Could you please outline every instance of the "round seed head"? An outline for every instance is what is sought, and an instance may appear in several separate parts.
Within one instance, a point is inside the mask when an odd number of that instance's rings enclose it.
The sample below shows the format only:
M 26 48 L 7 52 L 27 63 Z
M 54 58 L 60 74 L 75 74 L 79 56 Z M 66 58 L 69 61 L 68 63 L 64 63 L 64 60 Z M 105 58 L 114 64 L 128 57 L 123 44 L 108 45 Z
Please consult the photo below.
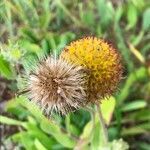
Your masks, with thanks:
M 111 46 L 104 41 L 95 37 L 87 37 L 73 42 L 62 51 L 61 58 L 62 58 L 68 61 L 73 62 L 78 65 L 80 65 L 84 67 L 88 70 L 89 78 L 88 85 L 89 101 L 94 103 L 98 100 L 105 97 L 110 96 L 115 90 L 122 76 L 122 67 L 120 54 Z
M 49 57 L 44 60 L 42 60 L 32 72 L 27 79 L 26 91 L 28 91 L 26 94 L 28 95 L 30 99 L 38 104 L 46 114 L 49 114 L 54 111 L 54 112 L 58 112 L 62 114 L 65 114 L 76 109 L 77 109 L 85 104 L 87 98 L 86 94 L 87 86 L 86 72 L 84 71 L 83 67 L 79 66 L 69 63 L 65 60 L 61 59 L 55 59 L 51 57 Z

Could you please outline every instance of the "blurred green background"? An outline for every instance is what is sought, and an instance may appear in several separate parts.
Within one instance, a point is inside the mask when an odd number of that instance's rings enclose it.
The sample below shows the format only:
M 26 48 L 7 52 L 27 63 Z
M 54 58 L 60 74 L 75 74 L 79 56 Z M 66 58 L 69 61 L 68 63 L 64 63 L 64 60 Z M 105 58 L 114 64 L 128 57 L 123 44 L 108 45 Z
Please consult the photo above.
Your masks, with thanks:
M 93 120 L 90 114 L 87 110 L 79 110 L 64 117 L 55 115 L 53 120 L 48 119 L 40 113 L 37 107 L 33 105 L 23 96 L 16 97 L 17 90 L 21 88 L 21 77 L 24 72 L 30 72 L 31 68 L 30 64 L 36 58 L 44 54 L 48 55 L 54 50 L 58 56 L 63 48 L 72 41 L 87 36 L 94 36 L 102 38 L 106 40 L 119 50 L 123 58 L 124 70 L 124 77 L 117 93 L 112 97 L 101 105 L 103 115 L 108 125 L 109 137 L 111 149 L 118 150 L 125 150 L 123 142 L 119 141 L 120 138 L 127 142 L 131 150 L 150 150 L 150 58 L 150 0 L 58 0 L 0 0 L 0 114 L 0 135 L 1 141 L 0 146 L 2 150 L 22 149 L 31 150 L 65 150 L 69 149 L 84 150 L 100 150 L 103 139 L 96 112 L 94 115 L 96 120 Z M 123 148 L 117 148 L 120 143 Z M 94 121 L 94 129 L 92 125 Z

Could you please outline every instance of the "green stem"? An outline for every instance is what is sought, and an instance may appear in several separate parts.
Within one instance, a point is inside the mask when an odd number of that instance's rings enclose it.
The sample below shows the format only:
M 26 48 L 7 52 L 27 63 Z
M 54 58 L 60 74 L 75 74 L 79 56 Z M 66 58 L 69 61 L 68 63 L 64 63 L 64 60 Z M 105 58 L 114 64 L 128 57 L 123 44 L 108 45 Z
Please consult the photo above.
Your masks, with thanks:
M 99 104 L 95 105 L 97 106 L 97 110 L 98 114 L 101 127 L 103 133 L 103 137 L 104 145 L 108 145 L 108 132 L 106 127 L 105 122 L 102 115 L 101 108 L 100 109 Z
M 93 109 L 87 106 L 85 108 L 88 112 L 89 110 L 89 112 L 91 116 L 92 123 L 91 136 L 92 136 L 94 128 L 95 128 L 95 113 Z

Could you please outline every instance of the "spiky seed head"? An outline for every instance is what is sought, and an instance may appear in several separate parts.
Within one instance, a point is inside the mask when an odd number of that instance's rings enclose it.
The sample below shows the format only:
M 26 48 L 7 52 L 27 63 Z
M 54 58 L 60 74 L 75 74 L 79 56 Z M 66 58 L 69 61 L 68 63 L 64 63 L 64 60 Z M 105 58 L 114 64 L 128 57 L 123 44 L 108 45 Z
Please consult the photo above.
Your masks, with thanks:
M 114 92 L 122 76 L 122 68 L 121 59 L 120 55 L 114 48 L 104 41 L 95 37 L 87 37 L 73 42 L 62 51 L 61 58 L 62 58 L 68 61 L 76 63 L 76 64 L 84 66 L 85 68 L 89 70 L 89 76 L 90 74 L 89 81 L 88 89 L 89 93 L 89 101 L 93 102 L 94 103 L 99 99 L 109 96 Z
M 29 76 L 27 80 L 27 85 L 25 90 L 28 91 L 27 93 L 30 99 L 38 104 L 46 114 L 49 114 L 54 111 L 63 114 L 65 114 L 76 109 L 77 109 L 85 104 L 87 98 L 86 94 L 87 86 L 87 79 L 86 72 L 83 68 L 83 67 L 79 66 L 69 63 L 65 60 L 61 59 L 55 59 L 51 57 L 48 57 L 40 62 L 37 66 L 32 72 Z

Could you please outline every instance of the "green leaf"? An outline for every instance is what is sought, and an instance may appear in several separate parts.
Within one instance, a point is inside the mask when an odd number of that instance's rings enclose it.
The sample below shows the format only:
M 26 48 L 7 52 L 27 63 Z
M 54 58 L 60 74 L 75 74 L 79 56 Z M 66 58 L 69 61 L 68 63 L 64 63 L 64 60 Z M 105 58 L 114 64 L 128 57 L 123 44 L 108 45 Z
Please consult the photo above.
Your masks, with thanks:
M 35 139 L 34 144 L 37 150 L 47 150 L 46 146 L 45 148 L 43 144 L 42 146 L 42 143 L 37 139 Z
M 38 120 L 40 120 L 44 118 L 45 118 L 42 114 L 42 113 L 38 107 L 39 106 L 35 105 L 36 104 L 30 101 L 26 97 L 22 96 L 18 96 L 20 97 L 16 97 L 16 98 L 9 101 L 8 102 L 6 106 L 6 110 L 10 110 L 9 109 L 22 106 L 24 109 L 25 110 L 27 110 L 30 111 L 25 113 L 31 114 Z
M 51 0 L 44 0 L 42 4 L 43 10 L 44 10 L 42 14 L 39 16 L 40 18 L 39 17 L 40 21 L 39 19 L 40 27 L 41 27 L 45 29 L 49 26 L 50 21 L 52 17 L 52 14 L 50 10 L 49 9 L 49 4 Z
M 36 138 L 38 138 L 43 146 L 44 146 L 49 149 L 51 149 L 53 144 L 56 142 L 52 137 L 48 137 L 47 134 L 46 134 L 39 128 L 38 127 L 36 124 L 27 123 L 26 125 L 26 129 L 29 135 L 31 135 L 31 137 Z
M 21 63 L 23 66 L 27 74 L 31 72 L 30 71 L 34 70 L 34 69 L 37 65 L 38 59 L 37 55 L 33 53 L 28 54 L 30 53 L 27 54 L 22 58 Z
M 91 135 L 91 133 L 93 124 L 92 120 L 88 122 L 85 126 L 83 130 L 83 132 L 80 137 L 83 139 L 87 139 L 92 137 L 90 137 Z
M 91 143 L 91 148 L 92 150 L 96 150 L 100 149 L 100 148 L 102 145 L 102 140 L 103 142 L 102 135 L 101 127 L 99 123 L 99 121 L 96 125 L 95 123 L 95 127 L 93 133 L 93 137 Z
M 76 141 L 71 137 L 67 134 L 62 132 L 59 126 L 55 124 L 51 121 L 49 119 L 49 121 L 45 119 L 41 121 L 41 129 L 47 133 L 51 135 L 61 144 L 65 147 L 69 148 L 73 148 L 76 144 Z
M 150 146 L 150 144 L 145 142 L 138 142 L 138 144 L 137 144 L 140 149 L 141 150 L 149 150 Z
M 8 61 L 4 59 L 2 55 L 0 55 L 0 74 L 6 78 L 9 79 L 13 79 L 14 77 L 14 72 L 11 65 L 10 65 Z
M 112 3 L 108 1 L 102 0 L 96 0 L 96 7 L 97 7 L 100 18 L 100 24 L 103 29 L 107 29 L 105 28 L 108 27 L 112 20 L 113 20 L 114 10 Z
M 100 105 L 102 113 L 103 116 L 106 123 L 107 124 L 109 124 L 111 120 L 113 113 L 113 112 L 115 108 L 116 101 L 114 97 L 110 97 L 109 99 L 105 99 L 101 101 L 102 103 Z
M 150 19 L 149 21 L 150 17 L 150 8 L 149 8 L 145 10 L 143 14 L 143 18 L 142 27 L 145 31 L 148 31 L 150 28 Z
M 139 121 L 150 121 L 150 109 L 146 108 L 148 109 L 145 108 L 137 111 L 135 111 L 131 112 L 129 116 L 127 116 L 127 120 L 129 120 L 134 121 L 132 120 Z
M 17 125 L 21 126 L 25 123 L 23 122 L 13 119 L 3 116 L 0 115 L 0 122 L 8 125 Z
M 147 5 L 146 1 L 144 0 L 131 0 L 132 2 L 135 6 L 137 8 L 142 11 L 142 9 L 143 9 L 145 5 Z
M 127 30 L 131 29 L 132 28 L 136 25 L 137 21 L 137 19 L 138 15 L 136 7 L 130 3 L 129 2 L 127 14 L 127 19 L 128 23 Z
M 24 146 L 22 147 L 25 147 L 25 149 L 30 150 L 36 150 L 35 146 L 34 145 L 34 138 L 26 132 L 24 131 L 17 133 L 12 136 L 13 141 L 16 142 L 20 143 Z
M 19 46 L 23 48 L 25 52 L 33 53 L 37 54 L 41 52 L 42 50 L 40 46 L 39 48 L 39 45 L 33 43 L 27 40 L 20 40 L 19 42 Z
M 26 27 L 25 28 L 21 28 L 20 30 L 20 34 L 26 39 L 29 41 L 34 42 L 38 42 L 39 40 L 39 36 L 37 32 L 35 33 L 34 29 L 33 31 L 32 28 Z
M 93 114 L 91 111 L 91 117 L 92 117 L 90 121 L 85 125 L 82 133 L 80 136 L 80 140 L 78 140 L 78 142 L 76 146 L 76 149 L 82 149 L 85 150 L 83 149 L 87 150 L 91 148 L 89 146 L 88 148 L 88 143 L 90 143 L 91 142 L 93 138 L 93 134 L 95 126 L 94 125 L 96 122 L 94 115 L 94 111 Z
M 117 94 L 117 98 L 119 102 L 120 105 L 124 100 L 125 100 L 130 92 L 131 91 L 129 91 L 136 81 L 141 80 L 148 78 L 148 72 L 146 68 L 144 67 L 140 67 L 140 68 L 129 74 L 124 86 L 122 90 L 118 96 Z
M 41 46 L 45 54 L 49 54 L 48 53 L 50 49 L 50 47 L 48 41 L 49 40 L 44 39 L 41 41 Z
M 84 143 L 82 143 L 83 146 L 88 143 L 91 142 L 91 149 L 93 149 L 93 150 L 101 148 L 103 141 L 101 130 L 101 129 L 99 121 L 98 113 L 96 113 L 95 116 L 95 121 L 93 120 L 94 118 L 87 123 L 84 128 L 83 132 L 80 137 L 80 139 L 84 139 L 82 140 L 86 142 Z M 104 99 L 100 105 L 103 117 L 107 125 L 108 124 L 109 124 L 112 117 L 113 112 L 115 108 L 116 101 L 114 97 L 110 97 L 109 99 Z M 93 123 L 95 124 L 93 130 Z M 81 143 L 80 145 L 81 147 Z
M 110 122 L 112 117 L 116 102 L 115 98 L 113 97 L 108 98 L 110 99 L 106 99 L 102 100 L 100 106 L 103 118 L 104 118 L 106 124 L 109 125 Z M 101 127 L 99 121 L 98 113 L 96 113 L 95 123 L 95 127 L 93 133 L 93 137 L 91 145 L 91 147 L 93 150 L 98 149 L 102 149 L 103 143 L 103 132 L 102 134 Z
M 73 124 L 71 123 L 70 118 L 70 114 L 68 114 L 65 118 L 65 122 L 66 128 L 69 133 L 70 134 L 79 135 L 79 131 L 77 127 Z
M 141 31 L 140 31 L 138 35 L 133 35 L 133 39 L 132 43 L 135 47 L 136 46 L 140 43 L 143 38 L 144 34 L 143 30 Z
M 47 120 L 42 114 L 42 113 L 37 106 L 33 103 L 29 102 L 29 100 L 22 96 L 20 96 L 20 97 L 16 99 L 20 104 L 28 109 L 36 119 L 40 122 L 40 126 L 43 131 L 53 136 L 58 142 L 64 146 L 69 148 L 73 148 L 76 144 L 75 140 L 73 139 L 67 134 L 62 131 L 61 130 L 59 126 L 51 121 L 52 120 Z M 33 127 L 31 126 L 27 126 L 27 128 Z M 30 133 L 32 130 L 34 129 L 30 130 Z M 34 128 L 35 130 L 35 127 Z
M 145 133 L 150 132 L 150 127 L 149 122 L 145 123 L 138 125 L 133 126 L 135 127 L 127 128 L 123 128 L 121 134 L 123 136 L 135 135 Z
M 119 22 L 123 14 L 123 8 L 124 7 L 120 6 L 116 9 L 115 14 L 114 20 L 115 22 L 115 27 L 118 23 L 119 25 Z
M 85 25 L 92 26 L 94 22 L 94 16 L 93 11 L 89 10 L 87 12 L 86 10 L 83 14 L 82 19 L 85 24 Z
M 17 101 L 17 103 L 29 110 L 29 111 L 37 120 L 41 120 L 41 119 L 45 118 L 42 114 L 42 113 L 36 104 L 30 101 L 29 102 L 29 98 L 28 100 L 27 98 L 23 96 L 19 96 L 18 98 L 15 98 L 15 101 Z
M 146 101 L 142 100 L 138 100 L 138 101 L 129 102 L 129 103 L 124 105 L 121 109 L 123 112 L 131 111 L 139 109 L 146 107 L 147 104 Z

